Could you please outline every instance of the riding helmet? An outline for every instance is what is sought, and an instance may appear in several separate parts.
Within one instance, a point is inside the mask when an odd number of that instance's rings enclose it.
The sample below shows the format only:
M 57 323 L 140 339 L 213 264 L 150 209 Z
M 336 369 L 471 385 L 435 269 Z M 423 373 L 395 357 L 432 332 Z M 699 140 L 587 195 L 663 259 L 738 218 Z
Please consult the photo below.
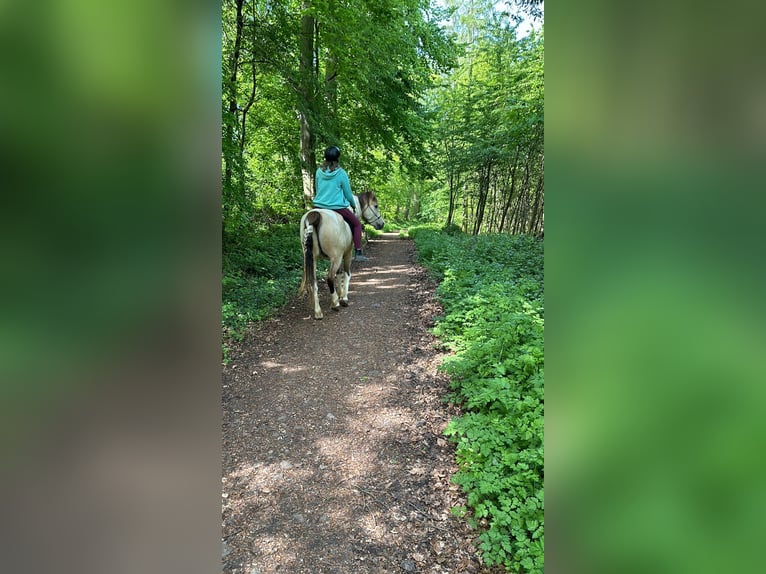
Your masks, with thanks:
M 324 156 L 326 161 L 333 162 L 338 162 L 340 155 L 340 149 L 336 146 L 329 146 L 325 151 Z

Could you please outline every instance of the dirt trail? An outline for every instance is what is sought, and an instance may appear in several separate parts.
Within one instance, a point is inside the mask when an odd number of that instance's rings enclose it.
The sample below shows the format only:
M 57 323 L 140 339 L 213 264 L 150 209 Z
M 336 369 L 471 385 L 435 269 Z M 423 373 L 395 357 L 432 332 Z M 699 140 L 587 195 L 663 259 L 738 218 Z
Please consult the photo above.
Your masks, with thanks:
M 450 506 L 463 502 L 458 487 L 448 482 L 455 471 L 452 446 L 441 434 L 453 412 L 440 400 L 447 392 L 446 379 L 435 371 L 440 358 L 428 330 L 438 309 L 432 298 L 432 287 L 422 269 L 414 265 L 413 244 L 389 232 L 371 241 L 365 250 L 371 261 L 353 264 L 349 307 L 331 312 L 326 284 L 319 287 L 325 319 L 314 321 L 306 299 L 295 299 L 275 318 L 257 325 L 233 355 L 223 375 L 223 572 L 235 574 L 307 573 L 318 574 L 427 572 L 432 573 L 491 572 L 481 565 L 471 543 L 476 534 L 462 520 L 451 517 Z

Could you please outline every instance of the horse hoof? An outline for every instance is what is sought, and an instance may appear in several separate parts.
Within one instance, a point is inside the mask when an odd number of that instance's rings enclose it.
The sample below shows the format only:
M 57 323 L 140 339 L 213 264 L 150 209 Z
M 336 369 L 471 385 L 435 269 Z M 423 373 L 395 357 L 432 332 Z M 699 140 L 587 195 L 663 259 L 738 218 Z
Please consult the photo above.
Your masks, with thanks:
M 332 307 L 332 310 L 336 312 L 339 311 L 339 307 L 337 305 L 336 307 Z
M 323 315 L 321 314 L 318 314 L 313 316 L 315 320 L 319 320 L 323 319 Z
M 348 307 L 348 301 L 344 300 L 341 300 L 340 303 L 340 305 L 344 307 Z

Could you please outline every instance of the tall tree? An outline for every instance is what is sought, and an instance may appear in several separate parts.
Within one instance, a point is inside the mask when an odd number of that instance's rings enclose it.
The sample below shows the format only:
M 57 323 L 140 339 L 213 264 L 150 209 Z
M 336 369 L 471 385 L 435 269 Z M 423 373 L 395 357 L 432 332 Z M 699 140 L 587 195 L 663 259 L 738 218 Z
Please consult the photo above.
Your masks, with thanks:
M 225 82 L 223 88 L 224 97 L 227 101 L 222 115 L 223 135 L 222 146 L 224 175 L 223 186 L 223 217 L 227 217 L 233 205 L 237 203 L 237 199 L 233 181 L 235 169 L 241 173 L 242 158 L 237 152 L 241 147 L 238 142 L 237 130 L 238 118 L 238 75 L 241 58 L 244 25 L 243 16 L 244 0 L 234 0 L 234 32 L 233 47 L 228 58 L 227 65 L 224 71 Z M 226 11 L 224 17 L 224 27 L 226 23 Z M 240 188 L 239 183 L 235 187 Z
M 454 220 L 456 203 L 462 198 L 461 226 L 468 232 L 509 230 L 515 232 L 535 233 L 543 225 L 543 196 L 542 177 L 544 158 L 542 151 L 543 117 L 543 32 L 520 39 L 516 38 L 514 20 L 496 11 L 494 3 L 474 0 L 466 3 L 456 3 L 451 25 L 464 42 L 465 52 L 457 69 L 436 89 L 437 134 L 444 172 L 445 191 L 449 199 L 445 220 L 449 226 Z
M 344 162 L 352 171 L 352 183 L 363 187 L 387 180 L 389 166 L 396 164 L 411 170 L 427 170 L 429 127 L 422 97 L 435 75 L 449 69 L 456 50 L 439 24 L 444 17 L 425 0 L 285 0 L 224 0 L 224 103 L 223 163 L 224 197 L 224 219 L 227 228 L 285 216 L 294 217 L 312 197 L 316 164 L 323 146 L 337 144 L 344 149 Z
M 315 97 L 316 87 L 315 46 L 315 31 L 317 23 L 313 13 L 311 0 L 303 0 L 302 5 L 300 32 L 298 99 L 298 114 L 300 137 L 301 172 L 303 187 L 304 204 L 308 205 L 313 196 L 313 179 L 316 168 L 315 145 L 316 138 L 314 120 L 317 114 Z

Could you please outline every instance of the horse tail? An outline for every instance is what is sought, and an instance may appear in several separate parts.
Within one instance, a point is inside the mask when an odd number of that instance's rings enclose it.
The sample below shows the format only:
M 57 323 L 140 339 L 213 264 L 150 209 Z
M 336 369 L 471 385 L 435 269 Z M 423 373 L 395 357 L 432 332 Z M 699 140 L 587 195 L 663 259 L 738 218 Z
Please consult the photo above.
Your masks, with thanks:
M 303 294 L 309 293 L 309 289 L 312 289 L 316 282 L 313 238 L 315 230 L 318 231 L 319 228 L 320 214 L 314 211 L 307 213 L 305 226 L 303 234 L 303 242 L 304 260 L 302 281 L 298 292 Z

